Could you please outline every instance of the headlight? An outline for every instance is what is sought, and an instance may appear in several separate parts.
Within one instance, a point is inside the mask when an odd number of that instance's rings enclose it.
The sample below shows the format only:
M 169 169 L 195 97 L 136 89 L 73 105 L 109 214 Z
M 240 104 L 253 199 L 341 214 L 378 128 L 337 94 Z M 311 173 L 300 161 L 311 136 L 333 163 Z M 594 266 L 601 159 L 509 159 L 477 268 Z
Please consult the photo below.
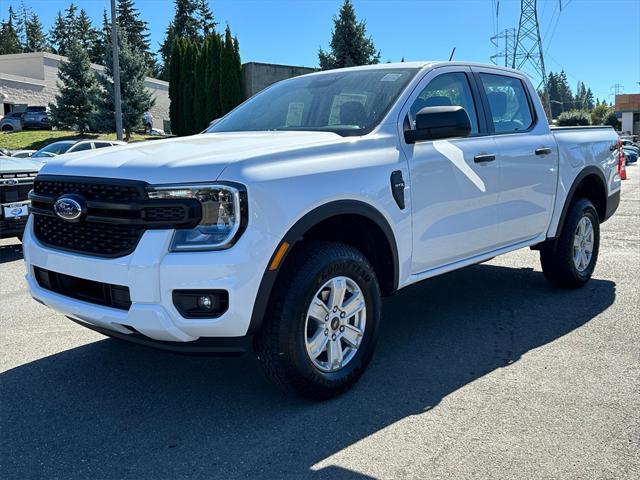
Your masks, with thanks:
M 197 227 L 190 229 L 176 229 L 170 247 L 170 251 L 196 251 L 225 249 L 233 245 L 246 227 L 247 219 L 247 209 L 246 190 L 241 185 L 221 184 L 189 184 L 187 185 L 168 185 L 148 187 L 147 191 L 150 199 L 176 199 L 181 198 L 196 199 L 200 202 L 202 210 L 202 221 Z

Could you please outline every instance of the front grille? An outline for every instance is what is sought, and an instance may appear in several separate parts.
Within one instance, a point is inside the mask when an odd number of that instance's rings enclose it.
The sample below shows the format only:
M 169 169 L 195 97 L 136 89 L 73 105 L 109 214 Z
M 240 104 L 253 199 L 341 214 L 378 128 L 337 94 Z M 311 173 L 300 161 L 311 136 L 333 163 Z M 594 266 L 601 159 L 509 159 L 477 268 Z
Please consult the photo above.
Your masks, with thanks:
M 34 193 L 45 196 L 56 197 L 68 193 L 76 193 L 82 195 L 86 200 L 107 201 L 128 201 L 146 199 L 146 195 L 143 182 L 125 182 L 128 184 L 121 184 L 110 182 L 99 183 L 93 182 L 65 180 L 50 180 L 37 178 L 34 183 Z
M 199 223 L 201 216 L 200 203 L 194 199 L 158 200 L 147 198 L 145 182 L 91 178 L 87 177 L 66 177 L 41 175 L 36 178 L 33 191 L 30 195 L 31 203 L 30 211 L 34 216 L 34 233 L 36 238 L 43 243 L 54 248 L 96 256 L 111 257 L 119 257 L 132 253 L 146 230 L 154 229 L 192 228 Z M 53 206 L 57 199 L 64 194 L 74 194 L 86 202 L 86 208 L 79 221 L 72 222 L 61 219 L 54 213 Z
M 34 267 L 34 272 L 36 280 L 40 287 L 65 296 L 92 303 L 119 309 L 126 310 L 130 309 L 131 303 L 129 288 L 125 286 L 110 284 L 80 278 L 48 270 L 38 267 Z
M 92 255 L 112 257 L 130 254 L 135 249 L 144 229 L 138 226 L 124 226 L 90 222 L 70 223 L 59 218 L 40 215 L 34 215 L 34 234 L 41 242 L 59 249 L 84 253 Z
M 16 174 L 3 174 L 0 178 L 0 203 L 8 203 L 19 202 L 27 200 L 29 193 L 33 187 L 33 178 L 29 178 L 29 174 L 20 174 L 25 176 L 23 177 L 17 177 Z

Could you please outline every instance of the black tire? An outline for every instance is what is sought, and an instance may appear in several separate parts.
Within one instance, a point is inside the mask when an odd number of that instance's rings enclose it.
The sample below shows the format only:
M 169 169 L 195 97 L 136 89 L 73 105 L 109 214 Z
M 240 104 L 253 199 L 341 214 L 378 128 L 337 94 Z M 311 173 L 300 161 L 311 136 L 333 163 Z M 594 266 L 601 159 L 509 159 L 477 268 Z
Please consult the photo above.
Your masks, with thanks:
M 11 126 L 9 125 L 5 125 L 2 127 L 2 131 L 7 132 L 13 131 L 15 129 Z
M 560 236 L 554 241 L 540 249 L 540 258 L 544 276 L 553 285 L 562 288 L 578 288 L 584 286 L 592 276 L 597 260 L 599 250 L 600 230 L 599 217 L 592 203 L 588 199 L 578 198 L 570 207 Z M 586 267 L 581 271 L 576 267 L 573 256 L 574 252 L 573 245 L 579 221 L 586 216 L 590 220 L 593 228 L 593 247 L 591 259 Z
M 307 398 L 318 400 L 328 399 L 346 391 L 357 381 L 366 368 L 373 353 L 379 328 L 381 312 L 381 296 L 375 272 L 365 256 L 355 248 L 344 244 L 327 242 L 310 242 L 298 246 L 289 256 L 278 278 L 260 331 L 256 338 L 256 350 L 267 375 L 276 385 L 287 391 L 294 391 Z M 366 320 L 363 335 L 359 346 L 352 359 L 341 369 L 331 372 L 323 371 L 315 365 L 307 353 L 305 340 L 307 333 L 305 326 L 307 311 L 316 292 L 331 279 L 340 276 L 344 276 L 354 280 L 364 297 L 366 308 Z

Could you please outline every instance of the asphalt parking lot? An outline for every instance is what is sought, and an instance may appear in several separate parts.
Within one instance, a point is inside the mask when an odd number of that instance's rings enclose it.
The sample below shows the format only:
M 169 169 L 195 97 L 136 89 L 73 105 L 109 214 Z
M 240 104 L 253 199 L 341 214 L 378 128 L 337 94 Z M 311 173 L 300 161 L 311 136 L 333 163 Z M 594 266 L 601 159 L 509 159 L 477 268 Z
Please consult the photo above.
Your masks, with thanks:
M 176 356 L 108 339 L 77 325 L 31 300 L 24 284 L 21 248 L 15 240 L 0 240 L 0 478 L 74 478 L 225 478 L 339 478 L 429 479 L 436 478 L 640 478 L 640 168 L 631 165 L 617 215 L 603 225 L 600 256 L 593 280 L 580 291 L 562 291 L 551 289 L 542 276 L 536 252 L 524 250 L 416 285 L 385 301 L 383 327 L 374 362 L 353 391 L 326 403 L 313 403 L 280 394 L 263 377 L 253 356 L 222 358 Z

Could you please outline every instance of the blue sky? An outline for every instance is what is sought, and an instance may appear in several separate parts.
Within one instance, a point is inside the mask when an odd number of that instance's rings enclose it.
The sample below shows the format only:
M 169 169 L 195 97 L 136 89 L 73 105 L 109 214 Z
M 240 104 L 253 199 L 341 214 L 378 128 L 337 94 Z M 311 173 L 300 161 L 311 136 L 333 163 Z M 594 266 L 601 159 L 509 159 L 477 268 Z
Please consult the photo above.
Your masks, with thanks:
M 563 12 L 559 13 L 558 0 L 537 0 L 548 70 L 558 71 L 564 67 L 573 89 L 578 80 L 583 80 L 594 92 L 594 96 L 611 100 L 612 84 L 622 84 L 626 93 L 640 92 L 640 0 L 562 0 Z M 495 50 L 489 39 L 496 32 L 494 6 L 499 0 L 354 0 L 358 17 L 366 20 L 368 32 L 382 53 L 382 61 L 446 59 L 455 45 L 455 59 L 488 63 Z M 227 22 L 239 39 L 243 62 L 254 61 L 311 66 L 317 66 L 317 49 L 328 45 L 333 17 L 342 0 L 211 0 L 211 7 L 222 29 Z M 154 49 L 162 41 L 165 29 L 173 16 L 173 0 L 136 0 L 142 18 L 149 23 Z M 48 30 L 58 9 L 68 6 L 68 0 L 24 0 L 25 5 L 36 10 Z M 520 0 L 500 0 L 498 30 L 517 25 Z M 76 4 L 88 11 L 96 25 L 100 25 L 103 7 L 109 8 L 109 0 L 75 0 Z M 0 0 L 0 16 L 6 17 L 9 5 L 19 6 L 20 0 Z

